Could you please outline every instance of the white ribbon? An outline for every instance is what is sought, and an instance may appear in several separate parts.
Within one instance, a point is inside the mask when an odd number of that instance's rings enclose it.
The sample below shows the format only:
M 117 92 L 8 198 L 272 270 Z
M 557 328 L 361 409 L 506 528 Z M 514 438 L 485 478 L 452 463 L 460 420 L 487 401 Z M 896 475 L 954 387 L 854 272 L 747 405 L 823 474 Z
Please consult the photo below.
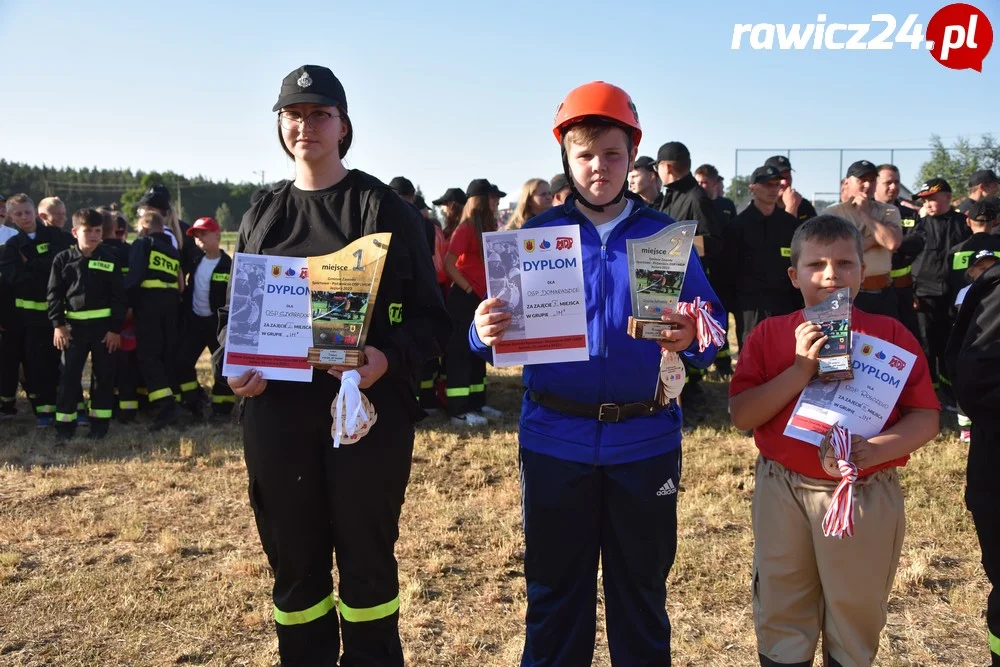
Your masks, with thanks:
M 359 386 L 360 376 L 356 369 L 342 373 L 341 386 L 334 403 L 333 417 L 334 425 L 334 447 L 339 448 L 343 436 L 353 437 L 358 430 L 359 426 L 369 421 L 369 416 L 365 411 Z

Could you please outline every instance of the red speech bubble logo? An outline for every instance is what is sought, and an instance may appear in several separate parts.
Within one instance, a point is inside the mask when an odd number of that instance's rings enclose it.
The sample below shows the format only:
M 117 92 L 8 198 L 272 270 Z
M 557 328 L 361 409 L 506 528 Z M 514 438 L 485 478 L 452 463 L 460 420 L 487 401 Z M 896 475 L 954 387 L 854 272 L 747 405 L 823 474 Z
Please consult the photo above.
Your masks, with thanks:
M 990 51 L 993 41 L 993 31 L 990 21 L 982 11 L 972 5 L 961 3 L 956 3 L 944 7 L 937 11 L 928 23 L 926 39 L 931 47 L 931 55 L 942 65 L 955 70 L 972 69 L 981 73 L 983 61 Z

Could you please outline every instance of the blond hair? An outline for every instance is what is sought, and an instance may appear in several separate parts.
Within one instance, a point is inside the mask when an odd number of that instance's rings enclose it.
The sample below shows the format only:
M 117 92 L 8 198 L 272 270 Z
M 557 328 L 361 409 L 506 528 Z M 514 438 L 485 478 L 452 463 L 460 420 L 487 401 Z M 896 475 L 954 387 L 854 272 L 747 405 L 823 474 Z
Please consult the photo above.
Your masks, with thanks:
M 506 227 L 508 229 L 520 229 L 527 220 L 537 214 L 531 211 L 531 200 L 535 193 L 539 185 L 544 183 L 548 186 L 548 182 L 540 178 L 532 178 L 525 182 L 521 189 L 518 202 L 514 212 L 508 221 Z
M 42 199 L 38 204 L 37 208 L 39 212 L 49 213 L 51 209 L 60 205 L 65 205 L 58 196 L 50 196 Z

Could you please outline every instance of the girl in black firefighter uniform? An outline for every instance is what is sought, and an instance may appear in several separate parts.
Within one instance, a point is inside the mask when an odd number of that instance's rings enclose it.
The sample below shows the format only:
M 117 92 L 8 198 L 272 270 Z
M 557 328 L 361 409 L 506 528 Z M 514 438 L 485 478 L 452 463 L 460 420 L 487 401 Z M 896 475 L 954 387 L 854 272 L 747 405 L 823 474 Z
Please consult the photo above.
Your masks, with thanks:
M 439 355 L 449 333 L 449 324 L 417 212 L 376 178 L 341 164 L 353 138 L 344 88 L 328 68 L 308 65 L 298 68 L 283 79 L 277 105 L 279 139 L 285 152 L 295 160 L 296 179 L 261 198 L 242 219 L 236 252 L 303 257 L 329 254 L 372 232 L 393 233 L 372 316 L 360 386 L 377 411 L 378 420 L 359 443 L 333 448 L 331 434 L 331 403 L 338 392 L 340 371 L 314 372 L 312 383 L 266 382 L 256 370 L 228 379 L 236 395 L 244 397 L 242 423 L 250 496 L 262 544 L 274 572 L 274 613 L 282 666 L 336 666 L 343 636 L 341 667 L 404 665 L 398 630 L 399 592 L 394 546 L 411 463 L 415 422 L 424 416 L 416 398 L 419 373 L 425 360 Z M 339 572 L 339 589 L 335 597 L 331 573 L 334 554 Z M 226 325 L 229 308 L 220 311 L 220 324 Z M 223 347 L 214 357 L 218 366 L 226 354 Z
M 81 209 L 72 216 L 72 232 L 78 243 L 57 255 L 53 262 L 48 288 L 48 316 L 54 328 L 53 345 L 64 353 L 65 362 L 57 394 L 55 424 L 58 439 L 65 440 L 73 437 L 77 424 L 77 406 L 82 400 L 81 379 L 87 357 L 91 356 L 92 378 L 90 390 L 90 431 L 87 437 L 102 438 L 107 434 L 114 401 L 114 355 L 120 343 L 119 334 L 125 319 L 126 301 L 122 267 L 114 252 L 102 244 L 104 220 L 102 214 L 93 209 Z

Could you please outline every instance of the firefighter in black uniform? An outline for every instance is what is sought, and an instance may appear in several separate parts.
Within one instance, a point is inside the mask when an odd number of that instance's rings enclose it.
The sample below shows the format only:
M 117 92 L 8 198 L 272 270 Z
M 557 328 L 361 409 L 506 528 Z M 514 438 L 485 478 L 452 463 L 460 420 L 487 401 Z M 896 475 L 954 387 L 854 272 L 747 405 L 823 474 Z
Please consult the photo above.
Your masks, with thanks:
M 18 234 L 9 239 L 0 251 L 0 273 L 14 296 L 14 312 L 9 330 L 4 332 L 4 345 L 13 347 L 5 353 L 4 374 L 0 381 L 0 393 L 12 408 L 18 380 L 18 365 L 23 364 L 28 395 L 34 409 L 38 427 L 47 427 L 53 425 L 59 373 L 60 353 L 53 345 L 52 328 L 47 315 L 48 306 L 47 295 L 49 277 L 54 257 L 68 247 L 71 237 L 58 228 L 39 225 L 36 220 L 34 203 L 26 194 L 13 195 L 7 203 L 9 216 L 19 229 Z
M 966 208 L 965 214 L 968 227 L 972 233 L 970 237 L 951 248 L 949 253 L 950 281 L 952 292 L 956 293 L 968 284 L 966 272 L 969 268 L 970 259 L 979 251 L 986 250 L 1000 252 L 1000 237 L 990 233 L 996 225 L 1000 214 L 1000 203 L 992 199 L 983 199 Z
M 691 171 L 691 156 L 686 146 L 679 142 L 669 142 L 659 147 L 657 155 L 657 171 L 663 186 L 662 199 L 658 199 L 659 209 L 677 221 L 698 221 L 695 244 L 706 274 L 715 289 L 714 276 L 717 269 L 717 261 L 722 251 L 723 241 L 723 222 L 705 191 L 698 183 Z M 700 384 L 704 371 L 686 363 L 687 379 L 681 398 L 684 403 L 684 415 L 690 416 L 697 411 L 704 399 Z
M 201 217 L 186 232 L 201 250 L 201 255 L 195 261 L 186 281 L 187 288 L 184 293 L 184 321 L 177 354 L 177 375 L 183 403 L 192 413 L 197 422 L 203 418 L 201 389 L 197 379 L 196 364 L 206 346 L 213 353 L 218 347 L 218 310 L 225 305 L 227 288 L 229 283 L 232 261 L 228 254 L 220 248 L 221 229 L 217 221 L 210 217 Z M 213 418 L 223 418 L 231 413 L 235 398 L 226 380 L 220 373 L 214 376 L 211 398 Z
M 800 222 L 777 205 L 781 183 L 780 173 L 773 167 L 763 166 L 754 170 L 749 183 L 753 201 L 726 227 L 726 240 L 722 262 L 727 268 L 725 286 L 729 301 L 736 304 L 737 337 L 741 345 L 756 325 L 766 317 L 788 314 L 803 307 L 801 292 L 794 287 L 788 277 L 791 253 L 791 240 Z
M 53 262 L 48 288 L 48 316 L 54 328 L 53 346 L 64 352 L 65 363 L 59 385 L 55 415 L 57 438 L 63 440 L 73 438 L 77 423 L 77 407 L 82 399 L 81 380 L 87 356 L 91 357 L 92 379 L 90 390 L 90 429 L 88 437 L 98 439 L 107 435 L 114 399 L 114 355 L 120 343 L 119 333 L 125 318 L 126 298 L 121 264 L 113 252 L 102 244 L 104 219 L 101 213 L 93 209 L 81 209 L 72 215 L 72 234 L 78 243 L 56 256 Z
M 878 168 L 874 199 L 878 202 L 895 206 L 899 212 L 902 235 L 902 243 L 892 254 L 890 276 L 896 295 L 899 319 L 916 338 L 920 341 L 920 332 L 914 307 L 912 264 L 917 255 L 922 251 L 926 240 L 918 208 L 908 205 L 898 198 L 900 187 L 900 176 L 897 166 L 890 164 L 882 164 Z
M 791 163 L 786 156 L 776 155 L 765 161 L 764 166 L 777 169 L 782 179 L 779 195 L 778 206 L 795 217 L 800 223 L 818 215 L 817 211 L 811 202 L 799 194 L 792 186 L 793 179 Z
M 419 215 L 387 186 L 368 174 L 342 166 L 353 136 L 344 88 L 329 69 L 308 64 L 285 76 L 274 111 L 279 112 L 279 138 L 285 152 L 295 160 L 296 180 L 264 196 L 243 218 L 236 247 L 237 252 L 303 257 L 329 254 L 370 233 L 392 232 L 369 331 L 360 386 L 378 413 L 378 419 L 359 443 L 332 448 L 330 405 L 339 390 L 340 369 L 314 373 L 311 384 L 265 380 L 256 369 L 228 379 L 236 394 L 245 398 L 241 411 L 250 496 L 261 540 L 275 576 L 272 598 L 282 666 L 402 666 L 403 656 L 398 630 L 399 592 L 394 546 L 411 463 L 415 422 L 424 416 L 417 400 L 418 379 L 424 360 L 439 355 L 450 329 Z M 339 575 L 339 602 L 335 603 L 331 566 L 335 553 Z M 220 365 L 225 356 L 224 346 L 213 357 Z M 220 312 L 221 325 L 227 324 L 228 306 Z M 344 654 L 337 663 L 342 633 Z
M 129 306 L 133 309 L 136 326 L 137 356 L 141 374 L 148 392 L 148 401 L 159 408 L 150 429 L 156 432 L 176 422 L 178 409 L 172 389 L 176 362 L 176 348 L 178 332 L 178 310 L 179 290 L 183 288 L 179 254 L 164 231 L 164 218 L 156 211 L 145 211 L 139 219 L 140 236 L 131 244 L 129 266 L 126 282 Z
M 139 380 L 138 364 L 135 351 L 136 346 L 134 316 L 127 312 L 125 321 L 122 328 L 119 348 L 114 354 L 116 410 L 118 420 L 126 424 L 134 421 L 139 406 L 137 391 Z M 111 227 L 105 226 L 102 246 L 114 254 L 121 267 L 122 275 L 127 277 L 130 252 L 130 246 L 127 241 L 128 221 L 121 212 L 116 209 L 107 208 L 102 210 L 111 218 Z
M 1000 667 L 1000 486 L 997 482 L 997 471 L 1000 467 L 1000 414 L 996 408 L 1000 403 L 1000 263 L 996 263 L 974 281 L 965 297 L 948 343 L 946 356 L 956 398 L 965 412 L 972 420 L 965 497 L 966 504 L 972 516 L 981 547 L 983 567 L 992 587 L 987 603 L 986 617 L 988 630 L 988 641 L 993 667 Z
M 925 182 L 915 197 L 924 201 L 928 214 L 922 221 L 926 240 L 924 249 L 913 262 L 913 275 L 915 282 L 915 294 L 920 337 L 935 385 L 941 388 L 951 398 L 950 384 L 944 364 L 943 355 L 952 321 L 951 314 L 955 296 L 952 292 L 949 276 L 951 268 L 948 262 L 950 249 L 971 236 L 965 217 L 951 207 L 951 187 L 945 179 L 935 178 Z

